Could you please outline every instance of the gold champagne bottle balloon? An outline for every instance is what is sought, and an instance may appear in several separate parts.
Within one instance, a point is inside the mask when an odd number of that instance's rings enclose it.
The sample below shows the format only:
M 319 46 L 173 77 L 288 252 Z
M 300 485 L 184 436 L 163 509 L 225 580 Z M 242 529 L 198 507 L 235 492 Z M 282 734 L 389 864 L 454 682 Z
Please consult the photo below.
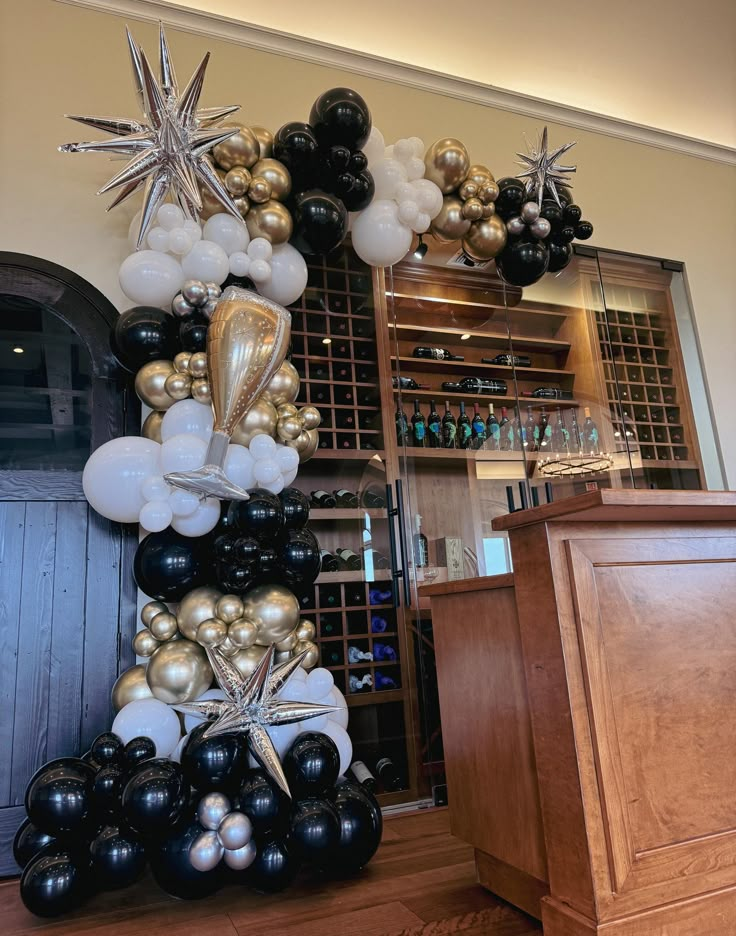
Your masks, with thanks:
M 170 473 L 164 476 L 170 484 L 203 496 L 213 496 L 222 499 L 248 499 L 247 492 L 231 482 L 225 475 L 224 464 L 230 438 L 234 430 L 284 361 L 290 338 L 291 315 L 282 306 L 257 294 L 232 285 L 224 291 L 211 318 L 207 336 L 207 359 L 214 417 L 214 429 L 205 458 L 205 465 L 195 471 Z

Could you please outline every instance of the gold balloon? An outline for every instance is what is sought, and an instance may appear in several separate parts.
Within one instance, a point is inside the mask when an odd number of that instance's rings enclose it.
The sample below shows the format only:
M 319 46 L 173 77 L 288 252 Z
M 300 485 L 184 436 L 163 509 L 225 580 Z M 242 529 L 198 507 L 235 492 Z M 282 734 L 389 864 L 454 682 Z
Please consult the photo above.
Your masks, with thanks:
M 211 404 L 212 399 L 209 381 L 203 378 L 199 378 L 192 381 L 191 391 L 191 395 L 194 400 L 203 404 Z
M 160 411 L 165 410 L 174 404 L 175 400 L 166 390 L 165 385 L 168 378 L 175 373 L 173 363 L 166 360 L 155 360 L 147 363 L 137 372 L 134 385 L 136 393 L 141 400 L 152 409 Z
M 295 440 L 288 441 L 284 444 L 296 449 L 299 454 L 301 464 L 308 461 L 314 454 L 317 449 L 319 441 L 319 437 L 317 429 L 303 430 Z
M 196 352 L 190 356 L 188 367 L 190 375 L 194 378 L 205 378 L 207 375 L 207 357 L 206 352 Z
M 300 665 L 306 670 L 312 669 L 319 661 L 319 648 L 317 644 L 309 640 L 300 640 L 297 644 L 294 650 L 294 656 L 304 651 L 308 651 L 307 655 Z
M 155 638 L 160 641 L 171 640 L 178 632 L 178 628 L 177 619 L 175 615 L 167 611 L 158 614 L 152 619 L 149 625 L 149 629 Z
M 284 361 L 265 387 L 264 397 L 276 407 L 286 403 L 293 403 L 298 395 L 300 386 L 300 377 L 294 365 L 289 361 Z
M 236 123 L 222 125 L 222 129 L 228 129 L 234 127 L 239 127 L 239 132 L 213 148 L 212 153 L 217 164 L 221 169 L 228 171 L 237 166 L 249 168 L 255 164 L 260 157 L 260 145 L 256 136 L 251 129 Z
M 148 684 L 154 696 L 163 702 L 174 704 L 194 700 L 209 688 L 213 679 L 213 672 L 204 650 L 200 645 L 189 640 L 168 641 L 158 648 L 150 659 L 146 673 Z
M 304 640 L 313 641 L 316 636 L 316 628 L 314 623 L 308 620 L 301 620 L 296 629 L 296 634 L 297 640 Z
M 292 416 L 296 416 L 299 411 L 295 405 L 291 403 L 282 403 L 277 408 L 277 413 L 279 418 L 282 418 Z
M 272 198 L 281 201 L 285 200 L 291 192 L 292 182 L 289 171 L 283 163 L 271 158 L 261 158 L 253 167 L 253 176 L 262 178 L 270 184 Z
M 198 626 L 196 638 L 198 644 L 207 647 L 215 647 L 223 643 L 228 635 L 228 628 L 224 621 L 217 618 L 211 618 L 204 621 Z
M 431 223 L 430 232 L 442 243 L 449 243 L 463 238 L 469 230 L 471 222 L 463 216 L 463 202 L 460 198 L 454 196 L 445 196 L 441 210 Z
M 137 656 L 148 657 L 160 646 L 160 642 L 154 637 L 149 629 L 145 628 L 135 634 L 132 643 L 133 650 Z
M 302 431 L 302 420 L 297 416 L 280 417 L 277 423 L 277 435 L 283 441 L 295 440 L 299 436 Z
M 177 613 L 178 626 L 181 633 L 191 641 L 196 640 L 197 627 L 205 620 L 215 617 L 217 604 L 223 593 L 214 588 L 205 586 L 193 590 L 186 594 L 179 605 Z
M 260 147 L 260 158 L 263 160 L 272 156 L 274 137 L 272 132 L 265 128 L 260 126 L 251 126 L 251 132 L 257 137 Z
M 161 429 L 164 413 L 157 411 L 151 411 L 145 420 L 141 428 L 141 435 L 145 438 L 160 443 L 162 442 L 161 433 Z
M 263 204 L 253 205 L 246 216 L 246 226 L 251 239 L 262 237 L 269 241 L 274 246 L 288 242 L 293 232 L 293 221 L 289 210 L 277 200 L 271 198 Z
M 250 201 L 245 195 L 234 198 L 233 200 L 243 220 L 249 212 L 250 208 Z
M 230 659 L 243 676 L 248 676 L 252 674 L 256 667 L 267 651 L 267 647 L 254 645 L 247 648 L 238 650 Z
M 277 665 L 289 661 L 292 657 L 291 651 L 279 651 L 277 650 L 274 655 L 274 664 Z
M 264 646 L 281 641 L 297 626 L 299 619 L 299 602 L 292 592 L 280 585 L 261 585 L 250 590 L 243 598 L 244 616 L 255 624 L 258 631 L 257 644 Z
M 493 203 L 483 205 L 483 209 L 481 217 L 483 219 L 487 219 L 494 215 L 495 211 L 495 207 Z
M 239 648 L 233 643 L 228 635 L 222 643 L 217 648 L 223 655 L 229 658 L 238 652 Z
M 233 645 L 237 648 L 244 649 L 254 645 L 257 638 L 257 627 L 255 623 L 245 618 L 241 618 L 230 624 L 228 631 L 228 636 Z
M 189 367 L 192 354 L 184 351 L 178 353 L 174 358 L 173 364 L 176 371 L 182 374 L 186 374 Z
M 275 644 L 276 650 L 281 652 L 288 651 L 292 651 L 298 642 L 299 637 L 297 636 L 298 628 L 297 628 L 280 641 Z
M 473 197 L 466 200 L 463 205 L 463 217 L 473 221 L 480 219 L 483 213 L 483 205 L 480 199 Z
M 322 420 L 321 414 L 317 408 L 313 406 L 304 406 L 299 411 L 299 415 L 306 430 L 315 429 L 321 424 Z
M 243 602 L 238 596 L 230 594 L 226 594 L 217 602 L 216 609 L 216 617 L 226 624 L 230 624 L 239 619 L 243 616 Z
M 498 197 L 500 191 L 498 186 L 495 181 L 490 180 L 481 186 L 478 192 L 478 196 L 481 202 L 485 205 L 495 202 Z
M 242 196 L 246 194 L 252 178 L 251 173 L 246 169 L 242 167 L 233 167 L 227 174 L 225 178 L 225 184 L 228 191 L 231 195 L 238 197 Z
M 494 178 L 489 169 L 485 166 L 480 164 L 470 166 L 465 180 L 473 182 L 477 185 L 480 186 L 487 182 L 494 182 Z
M 188 398 L 190 394 L 192 382 L 191 377 L 182 373 L 175 372 L 168 377 L 165 382 L 165 389 L 169 396 L 178 401 Z
M 507 233 L 505 223 L 495 214 L 488 219 L 477 221 L 473 223 L 468 234 L 463 241 L 463 247 L 466 253 L 473 259 L 479 261 L 489 260 L 497 256 L 505 246 L 507 239 Z
M 472 180 L 466 179 L 459 188 L 458 193 L 459 197 L 464 200 L 477 196 L 479 188 L 478 184 Z
M 248 190 L 248 196 L 252 203 L 262 204 L 268 201 L 272 196 L 270 183 L 265 178 L 254 176 Z
M 119 676 L 113 687 L 111 697 L 114 710 L 118 712 L 130 702 L 145 698 L 151 698 L 153 694 L 147 683 L 146 674 L 147 664 L 136 664 Z
M 200 184 L 198 187 L 202 204 L 202 208 L 198 213 L 200 219 L 204 221 L 216 214 L 224 212 L 223 204 L 211 193 L 210 189 Z
M 163 602 L 155 601 L 151 601 L 146 603 L 141 610 L 140 617 L 144 626 L 149 626 L 155 617 L 161 613 L 168 612 L 168 608 Z
M 275 407 L 261 396 L 249 410 L 241 421 L 235 428 L 232 435 L 231 442 L 247 446 L 255 435 L 264 434 L 274 437 L 278 417 Z
M 458 188 L 467 176 L 470 165 L 468 152 L 464 145 L 455 138 L 444 138 L 437 141 L 430 146 L 425 156 L 425 177 L 437 184 L 444 194 L 448 194 Z

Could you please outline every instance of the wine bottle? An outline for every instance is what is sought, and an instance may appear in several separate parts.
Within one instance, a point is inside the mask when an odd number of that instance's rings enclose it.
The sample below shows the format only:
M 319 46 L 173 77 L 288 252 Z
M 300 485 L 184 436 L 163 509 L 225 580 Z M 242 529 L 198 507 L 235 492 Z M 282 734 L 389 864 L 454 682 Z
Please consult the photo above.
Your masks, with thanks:
M 474 402 L 474 413 L 471 425 L 471 447 L 476 450 L 482 448 L 487 438 L 485 421 L 480 413 L 478 401 Z
M 393 646 L 374 641 L 373 648 L 373 659 L 376 661 L 397 661 L 397 654 L 396 650 Z
M 412 357 L 446 361 L 463 361 L 466 359 L 461 355 L 453 355 L 449 350 L 436 347 L 428 347 L 420 346 L 414 348 Z
M 362 549 L 363 555 L 363 567 L 367 569 L 371 567 L 374 569 L 384 570 L 390 568 L 390 560 L 386 556 L 375 549 L 370 547 L 366 547 Z
M 311 491 L 311 500 L 314 506 L 321 508 L 334 508 L 336 505 L 336 500 L 334 496 L 323 490 Z
M 335 572 L 340 570 L 340 562 L 334 555 L 327 550 L 320 550 L 321 560 L 321 572 Z
M 374 671 L 375 686 L 376 690 L 389 690 L 398 688 L 396 681 L 391 677 L 386 675 L 379 670 Z
M 524 443 L 527 452 L 537 452 L 539 445 L 539 427 L 534 419 L 531 406 L 527 407 L 527 419 L 525 425 L 525 438 Z
M 369 605 L 373 606 L 378 605 L 382 605 L 391 603 L 393 597 L 393 593 L 391 589 L 371 588 L 369 591 Z
M 409 444 L 409 434 L 407 418 L 404 412 L 398 403 L 395 418 L 397 444 L 399 447 L 403 447 Z
M 489 407 L 489 414 L 486 423 L 486 432 L 487 438 L 486 447 L 490 450 L 496 451 L 500 449 L 501 436 L 500 425 L 495 415 L 492 403 Z
M 557 388 L 543 387 L 539 387 L 532 391 L 522 391 L 521 395 L 536 398 L 549 399 L 572 400 L 572 391 Z
M 427 424 L 427 435 L 428 443 L 430 448 L 440 448 L 442 445 L 442 426 L 440 416 L 436 410 L 435 401 L 431 399 L 431 410 L 428 417 Z
M 459 382 L 447 381 L 442 383 L 442 389 L 453 392 L 464 392 L 470 394 L 498 394 L 503 395 L 507 394 L 507 384 L 504 380 L 497 379 L 473 377 L 464 377 Z
M 411 419 L 412 429 L 412 444 L 416 447 L 425 447 L 426 441 L 426 422 L 424 416 L 421 412 L 419 405 L 419 400 L 414 400 L 414 412 Z
M 350 765 L 350 770 L 356 781 L 366 789 L 369 793 L 375 793 L 378 787 L 378 781 L 363 761 L 357 760 Z
M 481 363 L 503 366 L 531 367 L 531 359 L 525 355 L 516 355 L 508 353 L 503 353 L 491 358 L 481 358 Z
M 352 693 L 361 691 L 365 689 L 369 689 L 373 684 L 373 678 L 370 673 L 366 673 L 363 677 L 359 677 L 354 674 L 349 674 L 349 691 Z
M 337 548 L 335 551 L 336 555 L 341 559 L 349 571 L 357 571 L 362 568 L 361 559 L 354 551 L 344 548 Z
M 414 378 L 405 376 L 394 376 L 392 379 L 394 389 L 410 390 L 429 389 L 428 385 L 419 384 Z
M 379 759 L 376 764 L 376 773 L 385 791 L 395 791 L 401 787 L 401 780 L 399 772 L 390 757 L 384 756 Z
M 352 664 L 359 663 L 365 661 L 373 662 L 373 654 L 369 651 L 363 651 L 354 646 L 348 646 L 348 662 Z
M 513 431 L 513 426 L 508 416 L 508 412 L 506 407 L 501 407 L 501 419 L 499 423 L 499 443 L 501 451 L 512 451 L 514 446 Z
M 569 450 L 569 432 L 566 427 L 561 407 L 556 407 L 557 418 L 552 433 L 552 450 L 557 453 L 567 453 Z
M 322 644 L 320 647 L 320 652 L 323 666 L 334 666 L 341 665 L 342 661 L 341 655 L 339 651 L 333 648 L 328 651 L 325 648 L 330 644 Z
M 461 449 L 466 449 L 469 447 L 472 434 L 471 422 L 465 411 L 465 404 L 462 400 L 459 405 L 460 407 L 460 415 L 457 421 L 457 446 Z
M 362 502 L 364 506 L 370 509 L 380 509 L 385 508 L 386 504 L 385 498 L 381 495 L 371 490 L 366 490 L 362 496 Z
M 539 451 L 548 452 L 551 450 L 551 444 L 552 428 L 549 424 L 548 413 L 543 405 L 540 412 L 538 431 Z
M 450 409 L 449 401 L 445 401 L 445 412 L 442 421 L 442 447 L 451 449 L 456 447 L 457 425 L 455 418 Z
M 581 432 L 577 419 L 576 410 L 571 408 L 571 419 L 570 444 L 573 452 L 581 453 L 583 448 Z
M 357 508 L 360 506 L 359 499 L 357 495 L 345 489 L 340 489 L 333 492 L 335 497 L 337 506 L 343 508 Z
M 384 633 L 388 628 L 388 623 L 385 618 L 375 614 L 371 618 L 371 633 Z
M 599 454 L 599 437 L 597 427 L 591 416 L 589 407 L 585 407 L 584 412 L 585 417 L 582 430 L 583 443 L 583 447 L 586 454 Z
M 421 532 L 421 515 L 415 514 L 415 531 L 413 537 L 414 558 L 415 566 L 419 568 L 427 567 L 429 563 L 428 554 L 428 544 L 426 536 Z

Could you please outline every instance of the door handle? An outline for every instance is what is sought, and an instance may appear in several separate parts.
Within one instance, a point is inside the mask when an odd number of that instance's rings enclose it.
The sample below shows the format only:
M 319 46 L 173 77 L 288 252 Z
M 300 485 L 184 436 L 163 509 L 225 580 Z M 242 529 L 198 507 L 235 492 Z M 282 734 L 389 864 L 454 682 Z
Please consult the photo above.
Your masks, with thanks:
M 404 576 L 402 570 L 398 569 L 397 553 L 394 520 L 398 513 L 394 505 L 392 485 L 386 483 L 386 499 L 388 523 L 390 559 L 391 569 L 391 585 L 392 601 L 394 608 L 398 608 L 400 605 L 398 585 L 397 581 L 399 577 Z
M 401 558 L 404 596 L 405 603 L 407 607 L 411 605 L 411 598 L 409 576 L 409 566 L 406 539 L 406 532 L 403 493 L 403 483 L 402 479 L 395 480 L 396 490 L 397 512 L 399 531 L 399 542 Z

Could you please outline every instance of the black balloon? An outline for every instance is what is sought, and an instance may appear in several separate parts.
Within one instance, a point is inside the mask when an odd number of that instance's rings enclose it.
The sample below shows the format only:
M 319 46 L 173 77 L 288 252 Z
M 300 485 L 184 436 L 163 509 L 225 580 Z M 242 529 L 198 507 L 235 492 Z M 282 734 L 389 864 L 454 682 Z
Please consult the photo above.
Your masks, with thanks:
M 184 776 L 179 765 L 172 761 L 162 758 L 155 758 L 144 762 L 135 769 L 123 789 L 122 802 L 123 815 L 133 830 L 145 836 L 153 837 L 163 835 L 178 821 L 188 803 L 190 791 L 189 783 Z
M 102 765 L 93 755 L 91 750 L 82 755 L 81 759 L 96 771 L 100 769 Z
M 197 790 L 202 793 L 213 791 L 235 791 L 241 783 L 248 768 L 248 748 L 243 734 L 225 734 L 206 739 L 202 737 L 208 726 L 207 722 L 195 726 L 181 754 L 181 767 L 186 777 Z
M 341 145 L 353 149 L 360 149 L 368 139 L 371 129 L 371 114 L 365 101 L 355 90 L 340 87 L 331 89 L 323 93 L 314 103 L 310 112 L 310 123 L 321 146 Z
M 114 764 L 108 764 L 99 770 L 93 781 L 93 793 L 95 805 L 98 812 L 114 814 L 120 811 L 122 790 L 127 776 L 122 765 Z
M 290 122 L 281 127 L 275 135 L 273 146 L 273 157 L 283 163 L 291 173 L 293 190 L 297 191 L 307 187 L 314 183 L 318 169 L 318 142 L 313 129 L 309 124 L 298 122 Z
M 141 840 L 129 831 L 116 825 L 111 825 L 103 828 L 90 845 L 91 867 L 94 883 L 101 889 L 105 890 L 129 886 L 142 874 L 146 863 L 145 849 Z
M 553 229 L 562 225 L 563 221 L 563 209 L 552 199 L 545 199 L 542 203 L 539 216 L 549 221 Z
M 154 741 L 150 738 L 146 736 L 140 736 L 130 740 L 124 747 L 123 753 L 124 763 L 127 770 L 130 770 L 137 766 L 144 761 L 152 759 L 156 757 L 156 747 Z
M 235 539 L 233 556 L 237 562 L 247 564 L 257 562 L 261 548 L 257 539 L 251 536 L 246 536 Z
M 13 851 L 14 859 L 22 870 L 42 849 L 55 841 L 54 837 L 36 828 L 30 820 L 26 818 L 16 832 L 13 843 Z
M 348 192 L 341 198 L 346 209 L 351 212 L 360 211 L 366 208 L 372 202 L 375 192 L 375 185 L 372 174 L 369 171 L 365 170 L 353 177 L 353 182 Z
M 499 272 L 505 281 L 513 285 L 522 287 L 531 285 L 539 280 L 547 270 L 549 261 L 549 252 L 543 244 L 533 240 L 516 240 L 508 243 L 500 255 L 496 259 L 496 265 Z
M 172 359 L 179 350 L 176 338 L 177 330 L 177 320 L 171 315 L 158 308 L 146 306 L 138 306 L 130 309 L 120 315 L 115 324 L 110 339 L 113 352 L 119 363 L 128 371 L 135 372 L 147 362 L 158 359 Z
M 325 799 L 309 798 L 301 800 L 296 804 L 292 816 L 290 841 L 299 857 L 318 868 L 325 867 L 334 860 L 334 852 L 340 840 L 340 819 L 334 806 Z
M 296 488 L 287 487 L 278 495 L 282 505 L 286 529 L 298 529 L 305 526 L 308 521 L 310 508 L 309 501 L 306 495 Z
M 582 240 L 586 240 L 592 237 L 594 231 L 593 226 L 589 221 L 582 220 L 575 226 L 575 238 Z
M 179 339 L 182 349 L 192 353 L 206 351 L 206 342 L 209 320 L 201 313 L 195 312 L 182 319 L 179 328 Z
M 232 502 L 230 509 L 230 516 L 233 524 L 245 534 L 256 537 L 260 540 L 274 540 L 281 534 L 284 528 L 284 511 L 279 497 L 264 489 L 257 488 L 249 491 L 249 500 Z
M 358 784 L 343 780 L 338 785 L 333 803 L 340 821 L 340 832 L 338 845 L 333 851 L 334 870 L 340 873 L 352 873 L 360 869 L 373 857 L 380 843 L 382 832 L 382 816 L 380 808 L 374 797 Z
M 93 742 L 90 749 L 90 753 L 97 763 L 102 766 L 119 761 L 122 757 L 123 743 L 119 737 L 111 732 L 104 732 L 97 737 Z
M 206 583 L 207 575 L 207 559 L 206 540 L 202 538 L 185 537 L 168 528 L 163 531 L 149 534 L 140 543 L 135 554 L 133 571 L 136 584 L 150 598 L 168 602 L 181 600 L 186 593 Z
M 91 890 L 88 864 L 82 856 L 52 844 L 48 846 L 31 861 L 26 866 L 21 877 L 20 888 L 21 899 L 28 910 L 40 917 L 51 917 L 71 911 L 80 905 Z
M 300 584 L 314 581 L 320 571 L 321 560 L 319 544 L 313 534 L 306 528 L 301 530 L 288 530 L 286 536 L 286 543 L 281 547 L 280 556 L 280 564 L 283 568 L 286 583 Z
M 567 224 L 555 230 L 551 236 L 556 242 L 563 244 L 569 244 L 574 240 L 575 234 L 575 229 L 572 225 Z
M 149 856 L 154 878 L 162 889 L 172 896 L 184 899 L 201 899 L 214 893 L 223 882 L 223 863 L 211 871 L 201 872 L 194 868 L 189 859 L 190 848 L 195 840 L 203 831 L 198 822 L 187 820 L 180 823 L 172 830 L 156 849 L 151 849 Z
M 284 771 L 294 798 L 319 797 L 335 784 L 339 773 L 339 753 L 334 741 L 328 736 L 319 732 L 307 732 L 299 734 L 283 760 Z
M 276 892 L 285 889 L 293 880 L 299 870 L 299 861 L 285 841 L 280 839 L 268 839 L 258 845 L 256 857 L 250 868 L 248 877 L 249 881 L 257 890 L 267 892 Z
M 25 795 L 25 806 L 28 817 L 38 829 L 55 836 L 78 832 L 84 829 L 92 819 L 93 806 L 92 785 L 96 770 L 79 758 L 63 758 L 49 763 L 38 770 L 28 785 Z
M 578 205 L 572 203 L 566 205 L 563 210 L 563 217 L 566 223 L 575 225 L 581 220 L 582 212 Z
M 287 828 L 290 802 L 262 770 L 251 770 L 245 779 L 236 798 L 237 808 L 250 818 L 256 836 L 263 836 L 271 832 L 279 833 Z
M 296 195 L 293 208 L 294 228 L 291 242 L 304 255 L 326 255 L 342 243 L 347 233 L 348 225 L 348 212 L 343 202 L 338 198 L 319 189 L 311 189 Z
M 522 205 L 527 199 L 525 189 L 523 182 L 518 179 L 512 177 L 509 177 L 498 180 L 499 194 L 495 202 L 495 212 L 505 221 L 519 214 Z
M 217 563 L 215 571 L 216 583 L 224 592 L 240 595 L 256 584 L 258 584 L 257 568 L 256 564 L 243 565 L 227 563 Z
M 549 239 L 547 245 L 549 253 L 549 257 L 548 272 L 553 273 L 559 272 L 569 264 L 572 258 L 572 248 L 570 243 L 560 243 L 555 240 Z

